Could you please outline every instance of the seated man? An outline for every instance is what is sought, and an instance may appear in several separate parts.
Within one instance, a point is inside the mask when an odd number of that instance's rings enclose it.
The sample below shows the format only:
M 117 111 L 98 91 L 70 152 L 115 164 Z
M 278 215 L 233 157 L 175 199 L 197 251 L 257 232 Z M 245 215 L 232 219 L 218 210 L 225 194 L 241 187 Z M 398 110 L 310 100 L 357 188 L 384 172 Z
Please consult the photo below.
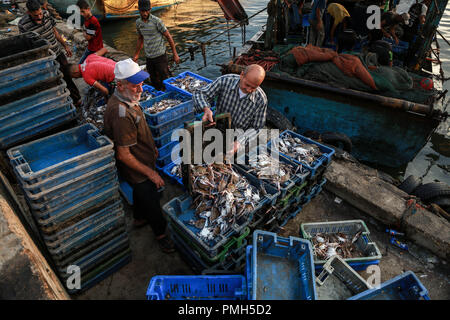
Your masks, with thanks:
M 373 42 L 371 46 L 369 48 L 369 52 L 372 52 L 377 54 L 377 60 L 380 65 L 392 67 L 393 63 L 393 57 L 392 48 L 391 44 L 387 42 L 382 40 L 378 40 L 378 41 Z
M 93 86 L 100 91 L 106 96 L 112 94 L 113 87 L 111 84 L 114 80 L 114 70 L 116 62 L 110 59 L 100 56 L 96 54 L 90 54 L 82 64 L 71 64 L 69 68 L 72 78 L 78 78 L 82 77 L 89 86 Z M 104 48 L 99 51 L 107 50 Z
M 241 129 L 245 131 L 251 128 L 256 130 L 264 127 L 266 119 L 267 102 L 267 98 L 263 90 L 259 87 L 265 77 L 265 70 L 259 65 L 254 64 L 246 67 L 244 71 L 239 75 L 231 74 L 223 75 L 208 85 L 195 91 L 193 94 L 194 107 L 197 113 L 204 111 L 203 121 L 209 121 L 213 124 L 213 114 L 210 108 L 211 104 L 217 96 L 218 99 L 216 105 L 217 113 L 231 113 L 231 128 L 236 129 Z M 234 152 L 236 152 L 242 142 L 247 137 L 240 137 L 239 141 L 234 144 Z
M 397 30 L 401 23 L 407 25 L 409 22 L 409 14 L 405 13 L 401 15 L 391 12 L 386 12 L 382 14 L 381 19 L 381 23 L 380 21 L 382 31 L 385 37 L 394 39 L 395 43 L 397 44 L 399 43 L 399 39 L 397 35 Z
M 155 170 L 155 165 L 158 154 L 151 132 L 144 115 L 139 105 L 143 81 L 150 76 L 147 72 L 141 71 L 138 65 L 130 59 L 116 62 L 114 72 L 117 83 L 114 93 L 108 101 L 104 116 L 104 129 L 107 136 L 113 140 L 118 169 L 121 175 L 133 188 L 133 194 L 135 227 L 149 223 L 162 250 L 167 253 L 175 251 L 173 244 L 165 233 L 167 223 L 162 214 L 158 189 L 164 186 L 164 181 Z

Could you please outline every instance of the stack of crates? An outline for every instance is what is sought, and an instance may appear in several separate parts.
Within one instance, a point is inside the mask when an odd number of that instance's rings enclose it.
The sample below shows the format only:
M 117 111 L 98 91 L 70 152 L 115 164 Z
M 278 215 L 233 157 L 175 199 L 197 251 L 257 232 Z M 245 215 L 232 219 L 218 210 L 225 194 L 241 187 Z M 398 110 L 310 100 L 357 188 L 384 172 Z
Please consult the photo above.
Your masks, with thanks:
M 68 285 L 67 281 L 76 267 L 80 269 L 81 287 L 77 288 L 67 287 L 69 293 L 77 293 L 89 288 L 129 262 L 131 257 L 124 213 L 118 189 L 118 182 L 112 141 L 101 135 L 96 127 L 91 124 L 87 124 L 12 148 L 7 151 L 11 165 L 43 239 L 52 258 L 63 284 Z
M 277 215 L 276 224 L 272 226 L 272 230 L 276 230 L 278 227 L 282 227 L 293 218 L 314 198 L 321 192 L 326 180 L 324 174 L 327 168 L 331 163 L 335 150 L 292 131 L 288 130 L 282 132 L 279 137 L 282 138 L 287 135 L 298 138 L 304 143 L 317 145 L 321 151 L 322 155 L 311 164 L 299 161 L 280 152 L 280 155 L 288 159 L 309 172 L 305 179 L 299 180 L 295 187 L 283 198 L 278 201 L 279 207 L 276 209 L 280 211 L 280 204 L 282 212 Z M 280 151 L 272 147 L 272 140 L 268 144 L 267 148 L 273 152 L 278 152 Z
M 274 188 L 270 186 L 264 186 L 267 194 L 263 196 L 248 217 L 243 217 L 237 220 L 226 233 L 218 235 L 212 240 L 206 240 L 198 234 L 202 231 L 188 221 L 196 219 L 195 210 L 192 206 L 193 199 L 188 193 L 173 199 L 163 206 L 163 210 L 167 219 L 171 236 L 181 255 L 196 273 L 202 273 L 208 272 L 212 270 L 227 271 L 234 271 L 238 272 L 243 270 L 245 263 L 245 250 L 250 232 L 249 225 L 254 215 L 268 205 L 273 205 L 278 197 L 279 192 Z M 248 179 L 251 184 L 260 190 L 262 182 L 247 173 L 241 168 L 235 165 L 233 168 L 237 173 Z
M 55 55 L 50 49 L 49 43 L 33 32 L 23 34 L 0 40 L 1 51 L 0 59 L 0 148 L 5 149 L 13 146 L 71 122 L 76 119 L 76 111 L 65 83 Z

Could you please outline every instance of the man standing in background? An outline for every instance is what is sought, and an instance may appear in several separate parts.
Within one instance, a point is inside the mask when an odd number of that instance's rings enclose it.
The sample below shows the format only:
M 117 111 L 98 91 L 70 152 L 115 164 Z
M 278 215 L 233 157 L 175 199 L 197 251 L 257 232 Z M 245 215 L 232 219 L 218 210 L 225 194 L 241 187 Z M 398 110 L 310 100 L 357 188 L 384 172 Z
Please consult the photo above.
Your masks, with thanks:
M 84 30 L 83 34 L 88 42 L 88 46 L 80 60 L 78 64 L 82 64 L 87 57 L 91 54 L 98 52 L 103 46 L 102 32 L 100 24 L 96 17 L 92 15 L 91 10 L 88 3 L 84 0 L 78 0 L 77 5 L 80 9 L 80 13 L 84 18 Z
M 175 44 L 169 32 L 161 19 L 151 14 L 151 4 L 149 0 L 138 0 L 138 6 L 141 18 L 136 19 L 136 27 L 138 35 L 137 46 L 133 60 L 137 61 L 140 52 L 143 46 L 144 48 L 146 59 L 147 71 L 150 75 L 152 86 L 159 90 L 164 90 L 163 80 L 169 78 L 170 74 L 168 66 L 168 61 L 164 39 L 166 37 L 172 50 L 174 61 L 178 64 L 180 60 L 175 47 Z
M 326 8 L 327 0 L 314 0 L 314 3 L 312 7 L 312 11 L 310 15 L 310 19 L 309 21 L 311 26 L 310 31 L 310 39 L 309 43 L 315 46 L 321 47 L 323 43 L 325 36 L 325 32 L 323 22 L 322 20 L 323 14 Z

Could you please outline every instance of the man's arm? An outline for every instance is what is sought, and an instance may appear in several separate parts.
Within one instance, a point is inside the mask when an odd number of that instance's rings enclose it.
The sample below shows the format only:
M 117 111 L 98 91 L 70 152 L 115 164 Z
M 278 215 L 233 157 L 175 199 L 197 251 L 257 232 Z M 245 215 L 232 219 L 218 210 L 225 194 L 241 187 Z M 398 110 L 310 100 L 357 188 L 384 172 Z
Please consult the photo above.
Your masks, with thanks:
M 174 41 L 168 30 L 166 30 L 163 34 L 167 39 L 172 50 L 173 54 L 174 61 L 178 64 L 180 63 L 180 59 L 177 53 Z
M 68 57 L 71 57 L 72 55 L 72 53 L 66 42 L 64 40 L 60 35 L 56 28 L 57 27 L 53 27 L 53 29 L 56 39 L 62 44 L 66 51 Z
M 210 108 L 210 105 L 216 95 L 220 92 L 222 84 L 221 76 L 211 83 L 195 91 L 192 96 L 194 105 L 195 112 L 200 113 L 205 110 Z
M 149 178 L 156 185 L 157 189 L 161 188 L 165 184 L 163 179 L 159 175 L 158 173 L 142 163 L 134 157 L 131 153 L 128 147 L 123 147 L 117 146 L 117 159 L 123 163 L 128 167 L 133 169 Z
M 138 36 L 136 48 L 133 60 L 136 62 L 139 57 L 140 51 L 142 50 L 143 46 L 143 38 L 142 34 L 139 34 Z
M 97 81 L 96 80 L 93 84 L 93 88 L 94 87 L 99 90 L 105 95 L 107 96 L 109 93 L 108 89 L 102 85 L 102 84 Z

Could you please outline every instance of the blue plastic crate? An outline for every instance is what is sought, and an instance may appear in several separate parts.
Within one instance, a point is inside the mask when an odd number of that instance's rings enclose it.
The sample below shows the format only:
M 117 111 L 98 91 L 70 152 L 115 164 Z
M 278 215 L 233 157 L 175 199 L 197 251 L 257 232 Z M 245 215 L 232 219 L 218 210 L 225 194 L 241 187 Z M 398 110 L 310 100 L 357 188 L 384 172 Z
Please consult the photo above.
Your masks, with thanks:
M 161 95 L 146 101 L 149 102 L 144 109 L 143 108 L 146 120 L 149 125 L 156 126 L 167 122 L 183 114 L 193 112 L 193 103 L 191 98 L 187 95 L 175 92 L 168 92 Z M 177 99 L 183 101 L 182 103 L 178 105 L 157 113 L 152 114 L 147 111 L 147 108 L 151 107 L 154 103 L 159 102 L 166 99 Z
M 310 171 L 306 169 L 300 168 L 296 174 L 292 176 L 288 181 L 286 181 L 280 185 L 280 192 L 279 199 L 284 198 L 289 190 L 290 190 L 297 185 L 301 185 L 307 179 L 310 174 Z M 251 150 L 248 154 L 244 154 L 236 159 L 236 163 L 240 166 L 247 172 L 251 169 L 251 166 L 244 164 L 239 163 L 247 163 L 251 157 L 256 157 L 257 154 L 259 154 L 261 149 L 258 146 L 255 150 Z M 292 165 L 294 168 L 300 166 L 291 159 L 283 155 L 279 154 L 278 155 L 279 162 L 286 163 Z M 275 187 L 277 186 L 267 180 L 261 178 L 262 181 Z M 249 172 L 251 175 L 257 177 L 251 172 Z
M 163 158 L 169 154 L 171 154 L 173 148 L 179 144 L 179 142 L 177 141 L 172 141 L 158 149 L 158 156 L 159 158 Z
M 214 82 L 211 80 L 203 77 L 194 73 L 187 71 L 182 73 L 177 76 L 164 80 L 163 82 L 165 86 L 167 91 L 171 91 L 178 92 L 185 94 L 191 97 L 192 97 L 192 93 L 189 92 L 174 85 L 172 85 L 172 82 L 176 79 L 184 78 L 188 75 L 200 80 L 202 80 L 208 83 L 208 84 Z
M 317 145 L 323 154 L 319 158 L 315 160 L 311 166 L 305 163 L 292 158 L 280 152 L 281 155 L 285 156 L 295 162 L 304 166 L 310 170 L 312 174 L 308 177 L 312 179 L 315 175 L 317 170 L 320 166 L 329 164 L 330 163 L 335 152 L 335 150 L 310 139 L 292 131 L 286 130 L 280 134 L 280 137 L 284 137 L 287 133 L 294 137 L 301 139 L 303 143 L 313 144 Z M 272 141 L 269 141 L 268 145 L 268 149 L 271 149 L 271 145 Z M 274 150 L 279 151 L 280 150 Z
M 50 235 L 42 234 L 44 240 L 50 242 L 65 239 L 69 237 L 78 232 L 86 231 L 91 229 L 96 222 L 100 221 L 106 217 L 112 212 L 119 210 L 123 210 L 122 201 L 118 200 L 106 205 L 98 211 L 75 223 L 69 226 Z
M 36 109 L 42 110 L 51 106 L 55 103 L 62 101 L 64 101 L 66 97 L 70 95 L 70 93 L 67 89 L 65 83 L 60 85 L 43 91 L 25 98 L 20 99 L 5 105 L 2 105 L 0 109 L 0 124 L 7 120 L 17 116 L 24 116 L 21 114 L 25 113 L 25 114 Z
M 13 76 L 4 77 L 4 81 L 0 81 L 0 95 L 8 94 L 12 94 L 17 91 L 25 88 L 29 86 L 36 86 L 60 75 L 61 73 L 59 70 L 59 63 L 54 60 L 48 62 L 46 66 L 32 73 L 26 74 L 21 75 L 20 72 L 16 72 Z M 21 69 L 21 66 L 11 68 L 17 68 Z
M 125 199 L 129 205 L 133 205 L 133 189 L 127 182 L 119 178 L 119 189 L 122 195 Z
M 355 270 L 365 270 L 369 265 L 378 264 L 382 256 L 380 251 L 376 244 L 371 240 L 369 231 L 363 220 L 347 220 L 345 221 L 337 221 L 323 222 L 305 223 L 301 224 L 300 233 L 302 237 L 310 241 L 315 234 L 320 233 L 330 234 L 331 233 L 343 233 L 351 237 L 355 236 L 359 231 L 363 232 L 355 244 L 358 249 L 365 253 L 365 257 L 344 259 L 344 261 L 348 264 Z M 326 262 L 325 260 L 320 260 L 314 256 L 315 269 L 318 271 L 322 270 L 323 266 Z
M 169 132 L 168 132 L 163 135 L 159 137 L 154 138 L 154 141 L 157 148 L 161 148 L 168 144 L 175 141 L 172 140 L 172 134 L 175 130 L 182 129 L 183 129 L 184 125 L 183 124 L 178 127 Z M 178 141 L 178 140 L 179 139 L 175 140 Z
M 149 125 L 152 135 L 154 138 L 165 134 L 168 132 L 180 127 L 182 125 L 184 125 L 184 122 L 189 122 L 194 120 L 195 116 L 193 111 L 190 112 L 181 114 L 172 120 L 165 122 L 155 126 Z
M 254 213 L 261 209 L 263 206 L 274 203 L 279 193 L 276 189 L 266 184 L 265 189 L 268 195 L 264 196 L 260 195 L 261 199 L 253 211 L 247 217 L 243 217 L 233 225 L 231 227 L 225 234 L 218 235 L 214 240 L 207 241 L 200 238 L 198 234 L 200 230 L 188 223 L 189 220 L 196 219 L 195 210 L 191 208 L 192 202 L 192 198 L 187 194 L 174 198 L 163 206 L 163 211 L 167 216 L 179 229 L 183 230 L 184 234 L 206 253 L 211 257 L 215 257 L 218 253 L 219 248 L 229 241 L 230 237 L 241 232 L 251 221 Z M 262 182 L 244 172 L 241 168 L 234 166 L 235 171 L 248 179 L 251 184 L 259 190 Z
M 367 290 L 347 299 L 349 300 L 423 300 L 430 300 L 427 290 L 412 271 L 408 271 L 391 279 L 383 283 L 378 287 Z
M 246 248 L 246 262 L 245 275 L 247 286 L 247 300 L 251 300 L 252 296 L 252 249 L 252 245 L 248 245 Z
M 172 162 L 167 165 L 163 168 L 163 173 L 167 175 L 171 180 L 172 181 L 179 184 L 183 187 L 184 187 L 184 185 L 182 181 L 182 177 L 179 177 L 172 174 L 171 173 L 172 168 L 177 165 L 181 162 L 181 158 L 179 161 Z
M 56 66 L 59 68 L 59 64 L 55 61 L 56 57 L 53 53 L 45 57 L 28 62 L 12 67 L 0 70 L 0 87 L 8 83 L 11 85 L 14 85 L 16 81 L 21 81 L 22 78 L 33 74 L 42 70 L 50 70 Z
M 279 225 L 280 227 L 284 227 L 290 220 L 294 218 L 299 214 L 303 207 L 299 206 L 295 209 L 290 211 L 288 214 Z
M 88 272 L 89 270 L 105 261 L 110 259 L 119 253 L 129 249 L 129 241 L 127 233 L 123 233 L 118 236 L 107 242 L 96 249 L 91 251 L 87 254 L 71 262 L 70 263 L 79 267 L 81 274 Z M 59 266 L 58 271 L 60 272 L 63 279 L 66 280 L 72 275 L 67 273 L 67 269 L 68 265 L 64 266 Z
M 294 237 L 285 238 L 277 236 L 277 234 L 259 230 L 253 232 L 252 275 L 252 300 L 316 300 L 316 290 L 312 247 L 309 241 Z
M 397 45 L 393 39 L 387 38 L 384 37 L 383 40 L 388 42 L 391 44 L 393 53 L 398 54 L 403 54 L 407 53 L 409 47 L 409 43 L 408 42 L 399 40 L 399 42 Z
M 79 173 L 77 167 L 82 165 L 88 161 L 96 159 L 110 152 L 113 148 L 113 144 L 111 140 L 105 136 L 100 135 L 99 131 L 93 124 L 86 124 L 81 126 L 64 131 L 26 144 L 11 148 L 7 152 L 8 157 L 20 180 L 25 184 L 32 184 L 37 183 L 45 179 L 50 178 L 74 169 L 71 174 L 74 179 Z
M 245 300 L 246 296 L 246 283 L 245 278 L 241 275 L 213 275 L 183 276 L 158 276 L 153 276 L 149 284 L 146 295 L 148 300 Z
M 166 166 L 172 162 L 172 153 L 174 153 L 178 155 L 179 158 L 179 144 L 176 143 L 173 147 L 172 150 L 163 157 L 159 156 L 156 161 L 157 166 L 163 169 Z
M 31 121 L 23 123 L 19 126 L 9 128 L 8 132 L 3 132 L 0 138 L 0 148 L 5 149 L 26 140 L 28 140 L 38 135 L 46 132 L 50 130 L 61 126 L 76 119 L 77 118 L 76 109 L 72 104 L 68 104 L 34 119 Z
M 155 88 L 149 85 L 143 85 L 142 88 L 144 92 L 149 92 L 153 97 L 145 101 L 140 102 L 140 105 L 143 109 L 148 107 L 149 105 L 149 101 L 153 98 L 161 95 L 165 93 L 166 92 L 156 90 Z

